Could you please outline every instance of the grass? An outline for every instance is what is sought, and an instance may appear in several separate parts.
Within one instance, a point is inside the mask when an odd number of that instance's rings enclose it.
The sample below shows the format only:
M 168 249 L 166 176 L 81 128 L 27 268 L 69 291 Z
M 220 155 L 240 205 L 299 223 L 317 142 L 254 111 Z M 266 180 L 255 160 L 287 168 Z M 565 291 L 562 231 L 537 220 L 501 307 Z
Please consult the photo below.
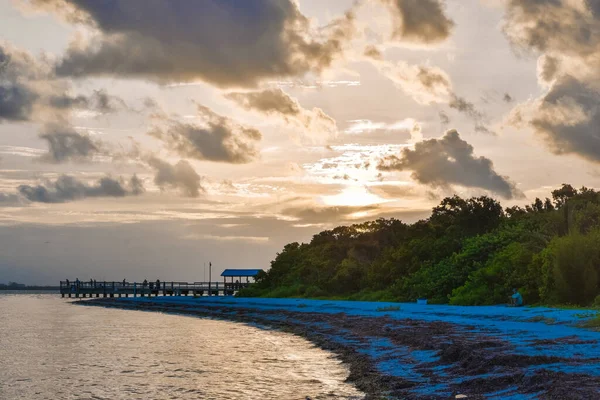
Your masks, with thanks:
M 600 329 L 600 312 L 598 312 L 594 317 L 588 320 L 581 323 L 581 326 L 585 328 Z

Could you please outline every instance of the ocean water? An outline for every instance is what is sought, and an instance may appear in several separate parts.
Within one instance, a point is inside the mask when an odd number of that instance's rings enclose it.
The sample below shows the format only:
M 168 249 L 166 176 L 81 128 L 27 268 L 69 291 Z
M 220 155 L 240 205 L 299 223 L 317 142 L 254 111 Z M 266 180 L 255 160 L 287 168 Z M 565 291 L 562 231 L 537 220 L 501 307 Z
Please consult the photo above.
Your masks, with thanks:
M 0 292 L 0 399 L 212 399 L 304 399 L 306 395 L 316 399 L 359 399 L 363 396 L 355 387 L 345 382 L 349 371 L 330 354 L 315 347 L 304 339 L 288 334 L 235 323 L 156 313 L 76 306 L 54 294 L 9 294 Z

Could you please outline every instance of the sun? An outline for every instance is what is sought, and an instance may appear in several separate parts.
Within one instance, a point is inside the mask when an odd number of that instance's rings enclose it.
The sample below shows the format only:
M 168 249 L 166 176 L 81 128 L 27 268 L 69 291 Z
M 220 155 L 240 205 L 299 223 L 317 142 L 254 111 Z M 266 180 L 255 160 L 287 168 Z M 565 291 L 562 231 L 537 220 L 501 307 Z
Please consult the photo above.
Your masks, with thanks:
M 330 206 L 351 206 L 358 207 L 384 203 L 390 201 L 370 192 L 366 186 L 362 185 L 352 185 L 346 187 L 339 193 L 335 195 L 321 196 L 320 199 L 323 204 Z

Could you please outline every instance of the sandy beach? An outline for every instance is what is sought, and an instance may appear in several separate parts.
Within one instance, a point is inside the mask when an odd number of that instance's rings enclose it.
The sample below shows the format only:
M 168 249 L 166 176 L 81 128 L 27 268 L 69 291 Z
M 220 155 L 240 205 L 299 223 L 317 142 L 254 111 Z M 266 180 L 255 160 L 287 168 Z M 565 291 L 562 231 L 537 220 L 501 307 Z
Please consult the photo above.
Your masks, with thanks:
M 367 395 L 368 399 L 391 398 L 416 399 L 447 399 L 466 394 L 467 398 L 516 399 L 540 398 L 547 399 L 591 399 L 600 397 L 600 332 L 582 328 L 580 324 L 595 316 L 596 311 L 552 309 L 548 308 L 473 307 L 295 299 L 156 297 L 158 298 L 98 299 L 76 302 L 78 304 L 172 313 L 237 321 L 290 332 L 305 337 L 316 345 L 335 354 L 348 366 L 350 373 L 348 380 Z

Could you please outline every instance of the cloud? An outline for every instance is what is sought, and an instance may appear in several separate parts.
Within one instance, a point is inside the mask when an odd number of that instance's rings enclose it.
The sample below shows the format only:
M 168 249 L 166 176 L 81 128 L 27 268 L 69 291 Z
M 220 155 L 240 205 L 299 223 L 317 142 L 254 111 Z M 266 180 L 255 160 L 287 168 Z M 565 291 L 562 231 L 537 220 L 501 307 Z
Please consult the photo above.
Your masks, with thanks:
M 563 76 L 555 82 L 546 94 L 532 103 L 521 106 L 522 115 L 527 115 L 527 121 L 531 127 L 546 140 L 551 150 L 556 154 L 574 153 L 588 160 L 595 162 L 600 162 L 600 92 L 587 84 L 571 76 Z
M 474 104 L 461 97 L 458 96 L 454 93 L 452 93 L 450 102 L 449 103 L 449 107 L 458 111 L 466 115 L 475 122 L 475 132 L 494 134 L 487 127 L 484 123 L 484 114 L 477 109 Z
M 418 103 L 422 105 L 441 104 L 448 104 L 449 107 L 465 115 L 475 123 L 475 128 L 476 132 L 492 133 L 485 125 L 485 114 L 478 109 L 475 105 L 464 98 L 457 95 L 453 88 L 451 80 L 447 73 L 438 67 L 423 65 L 411 65 L 403 61 L 395 63 L 379 59 L 370 58 L 369 60 L 378 70 Z
M 377 138 L 373 134 L 374 132 L 391 133 L 398 137 L 397 134 L 402 132 L 409 133 L 413 137 L 419 137 L 421 130 L 421 124 L 413 118 L 406 118 L 406 119 L 398 121 L 392 123 L 376 122 L 367 119 L 361 120 L 350 120 L 348 128 L 344 131 L 346 134 L 359 135 L 364 133 L 368 133 L 370 139 Z M 389 135 L 383 135 L 382 137 L 389 141 Z
M 198 105 L 198 115 L 202 120 L 203 125 L 183 123 L 168 119 L 166 127 L 157 126 L 151 130 L 149 134 L 165 142 L 170 149 L 181 156 L 202 160 L 240 164 L 248 163 L 258 158 L 259 152 L 255 145 L 261 140 L 262 136 L 258 130 L 237 123 L 231 119 L 217 114 L 205 106 Z
M 107 176 L 102 178 L 92 185 L 80 181 L 73 176 L 65 175 L 61 175 L 55 182 L 49 181 L 36 186 L 26 185 L 20 185 L 18 188 L 19 193 L 28 200 L 33 202 L 52 203 L 60 203 L 79 200 L 87 198 L 102 197 L 123 197 L 129 195 L 137 195 L 143 192 L 140 180 L 134 175 L 130 180 L 128 187 L 121 180 L 117 180 Z
M 372 64 L 385 76 L 414 99 L 418 104 L 428 105 L 434 103 L 447 103 L 452 95 L 452 84 L 449 76 L 440 68 L 422 65 L 411 65 L 403 61 L 395 63 L 375 59 L 371 59 Z
M 516 188 L 515 184 L 505 177 L 499 175 L 494 169 L 492 161 L 484 157 L 476 157 L 472 146 L 462 139 L 456 130 L 450 130 L 442 137 L 438 139 L 429 139 L 416 143 L 414 150 L 407 148 L 402 150 L 400 156 L 387 156 L 380 161 L 378 169 L 384 171 L 412 171 L 411 177 L 418 182 L 433 187 L 444 187 L 454 184 L 488 190 L 498 194 L 505 198 L 509 199 L 522 196 L 521 192 Z
M 438 114 L 440 121 L 441 124 L 445 126 L 446 126 L 450 123 L 450 119 L 446 112 L 445 113 L 442 109 Z
M 101 144 L 92 140 L 89 136 L 78 133 L 72 127 L 54 124 L 46 126 L 46 132 L 39 137 L 48 142 L 48 153 L 41 156 L 41 160 L 50 163 L 60 163 L 70 161 L 76 162 L 89 161 L 95 155 L 101 153 Z
M 526 51 L 534 50 L 542 53 L 555 52 L 568 56 L 596 58 L 597 51 L 600 40 L 600 31 L 598 7 L 598 2 L 594 0 L 561 0 L 533 1 L 507 0 L 504 31 L 514 45 Z
M 12 193 L 0 193 L 0 208 L 3 207 L 16 207 L 23 206 L 25 202 L 24 198 L 18 194 Z
M 293 0 L 224 0 L 178 1 L 114 0 L 110 2 L 63 0 L 32 0 L 37 7 L 61 14 L 67 21 L 84 24 L 98 31 L 90 41 L 74 41 L 56 68 L 57 73 L 62 76 L 106 75 L 145 78 L 161 81 L 186 81 L 201 80 L 222 87 L 251 87 L 265 79 L 302 75 L 308 72 L 320 72 L 342 54 L 343 47 L 354 32 L 354 15 L 350 12 L 318 30 L 312 28 L 309 19 L 302 14 Z
M 0 84 L 0 122 L 4 120 L 13 121 L 24 121 L 28 120 L 32 112 L 33 104 L 37 97 L 37 95 L 29 90 L 26 86 L 15 84 Z
M 530 127 L 544 139 L 551 151 L 557 154 L 573 153 L 593 162 L 600 162 L 600 133 L 598 129 L 600 118 L 600 60 L 597 53 L 600 46 L 600 10 L 597 1 L 571 1 L 561 0 L 526 2 L 512 0 L 507 2 L 504 30 L 514 47 L 522 51 L 540 55 L 538 62 L 538 82 L 547 90 L 538 98 L 516 106 L 513 110 L 513 124 L 520 127 L 524 125 Z
M 204 189 L 201 185 L 201 178 L 188 162 L 184 160 L 179 161 L 177 164 L 173 165 L 154 156 L 150 156 L 147 161 L 150 166 L 154 169 L 156 173 L 154 181 L 157 186 L 163 190 L 167 187 L 178 189 L 186 196 L 193 197 L 198 197 L 201 191 L 204 192 Z
M 324 223 L 337 222 L 347 220 L 352 220 L 359 216 L 364 218 L 365 214 L 378 211 L 379 207 L 375 205 L 370 206 L 333 206 L 329 207 L 317 206 L 306 206 L 290 207 L 282 210 L 282 214 L 290 217 L 305 223 Z
M 22 52 L 16 52 L 1 45 L 0 42 L 0 122 L 5 121 L 25 121 L 29 119 L 33 111 L 33 106 L 38 96 L 27 84 L 27 80 L 32 77 L 28 73 L 29 68 L 27 65 L 31 60 L 27 54 Z
M 560 60 L 555 57 L 546 55 L 542 55 L 538 60 L 538 81 L 542 84 L 547 86 L 547 85 L 551 84 L 560 71 Z
M 145 193 L 145 189 L 143 181 L 134 174 L 130 179 L 129 184 L 130 188 L 130 192 L 131 194 L 136 196 Z
M 338 131 L 336 121 L 328 115 L 321 109 L 316 107 L 311 110 L 301 107 L 297 100 L 291 97 L 279 88 L 250 92 L 234 92 L 226 94 L 225 97 L 235 102 L 246 110 L 253 110 L 268 115 L 274 115 L 284 120 L 288 123 L 305 128 L 306 135 L 315 142 L 322 142 L 328 139 L 336 136 Z
M 80 95 L 76 96 L 71 96 L 66 94 L 58 95 L 54 95 L 49 98 L 49 103 L 51 107 L 58 109 L 83 109 L 105 114 L 117 112 L 117 111 L 128 108 L 125 102 L 119 97 L 110 95 L 104 90 L 94 90 L 93 94 L 89 96 Z
M 369 45 L 365 47 L 364 51 L 364 55 L 365 57 L 377 60 L 383 60 L 383 55 L 381 51 L 374 45 Z
M 440 42 L 448 38 L 450 35 L 454 26 L 454 22 L 445 15 L 443 3 L 439 0 L 376 0 L 387 5 L 393 16 L 395 27 L 392 36 L 393 39 L 412 42 L 430 44 Z
M 68 93 L 70 88 L 69 83 L 56 77 L 45 59 L 36 59 L 26 52 L 0 43 L 0 121 L 29 121 L 45 123 L 68 120 L 72 110 L 83 110 L 106 114 L 129 109 L 124 101 L 118 97 L 110 95 L 105 90 L 96 90 L 90 95 L 72 95 Z

